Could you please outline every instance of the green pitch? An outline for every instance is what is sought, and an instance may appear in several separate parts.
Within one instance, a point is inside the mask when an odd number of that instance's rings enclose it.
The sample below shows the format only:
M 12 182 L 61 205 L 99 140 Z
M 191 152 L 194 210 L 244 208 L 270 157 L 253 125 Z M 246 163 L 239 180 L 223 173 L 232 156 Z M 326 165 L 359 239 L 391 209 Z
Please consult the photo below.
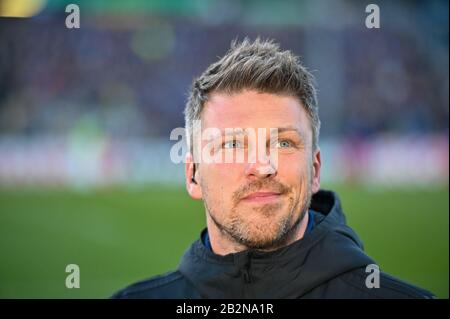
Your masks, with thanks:
M 136 191 L 119 189 L 85 192 L 62 190 L 0 190 L 0 298 L 104 298 L 130 283 L 175 268 L 183 252 L 191 242 L 197 238 L 204 224 L 204 215 L 202 203 L 191 200 L 181 188 L 150 187 Z M 332 187 L 339 192 L 349 224 L 355 229 L 363 240 L 366 250 L 379 264 L 382 270 L 430 290 L 442 298 L 448 298 L 449 222 L 448 188 L 436 188 L 420 190 L 369 190 L 356 187 L 341 187 Z M 80 268 L 80 289 L 67 289 L 65 285 L 65 267 L 69 264 L 77 264 Z

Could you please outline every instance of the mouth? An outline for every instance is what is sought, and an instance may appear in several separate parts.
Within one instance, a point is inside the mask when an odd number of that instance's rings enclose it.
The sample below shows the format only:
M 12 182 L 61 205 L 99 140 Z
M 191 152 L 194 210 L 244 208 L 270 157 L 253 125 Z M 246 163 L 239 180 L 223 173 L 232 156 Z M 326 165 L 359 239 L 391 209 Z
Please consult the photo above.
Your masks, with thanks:
M 243 202 L 252 203 L 260 203 L 258 204 L 270 203 L 278 201 L 281 198 L 282 194 L 278 192 L 272 192 L 261 191 L 253 193 L 252 193 L 243 198 L 242 199 Z

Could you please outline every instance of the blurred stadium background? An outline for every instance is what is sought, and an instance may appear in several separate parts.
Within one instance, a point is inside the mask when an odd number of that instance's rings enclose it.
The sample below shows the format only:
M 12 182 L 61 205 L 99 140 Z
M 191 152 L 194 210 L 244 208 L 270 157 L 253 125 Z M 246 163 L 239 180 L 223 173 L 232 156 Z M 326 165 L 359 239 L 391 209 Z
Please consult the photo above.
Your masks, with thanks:
M 231 39 L 258 36 L 274 38 L 284 48 L 293 50 L 316 75 L 319 85 L 320 112 L 322 121 L 323 187 L 339 191 L 350 224 L 362 237 L 366 250 L 379 262 L 380 268 L 430 290 L 442 298 L 448 298 L 449 207 L 448 194 L 448 126 L 449 108 L 448 1 L 354 1 L 346 0 L 294 1 L 225 1 L 213 0 L 167 1 L 163 0 L 127 1 L 0 0 L 0 298 L 103 298 L 129 283 L 175 268 L 183 252 L 205 226 L 202 203 L 190 200 L 183 188 L 183 165 L 171 163 L 169 153 L 174 142 L 168 138 L 172 129 L 183 126 L 182 112 L 191 80 L 228 49 Z M 381 29 L 365 28 L 365 5 L 376 2 L 381 8 Z M 79 4 L 81 14 L 81 29 L 66 29 L 64 7 L 70 3 Z M 79 264 L 81 271 L 81 289 L 65 288 L 65 266 L 71 263 Z

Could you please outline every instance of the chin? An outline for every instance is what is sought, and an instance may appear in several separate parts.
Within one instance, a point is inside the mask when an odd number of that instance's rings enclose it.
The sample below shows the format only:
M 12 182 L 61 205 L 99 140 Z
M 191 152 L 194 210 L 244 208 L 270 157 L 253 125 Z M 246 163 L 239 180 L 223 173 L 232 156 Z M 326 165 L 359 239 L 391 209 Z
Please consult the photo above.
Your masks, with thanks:
M 249 248 L 262 249 L 272 246 L 281 240 L 287 232 L 286 230 L 287 226 L 281 225 L 282 221 L 276 223 L 272 220 L 265 220 L 263 221 L 254 221 L 247 223 L 247 228 L 241 233 L 242 243 Z

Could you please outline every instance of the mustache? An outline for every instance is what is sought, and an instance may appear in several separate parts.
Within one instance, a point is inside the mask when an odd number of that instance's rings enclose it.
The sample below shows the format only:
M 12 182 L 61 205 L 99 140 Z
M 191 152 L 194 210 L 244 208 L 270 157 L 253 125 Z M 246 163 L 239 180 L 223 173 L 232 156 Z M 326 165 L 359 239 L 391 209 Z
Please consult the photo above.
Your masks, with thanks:
M 263 189 L 263 190 L 275 192 L 282 194 L 289 192 L 291 188 L 275 180 L 258 180 L 242 186 L 237 190 L 233 194 L 232 198 L 235 203 L 239 202 L 242 198 L 247 196 L 252 193 L 256 192 Z

